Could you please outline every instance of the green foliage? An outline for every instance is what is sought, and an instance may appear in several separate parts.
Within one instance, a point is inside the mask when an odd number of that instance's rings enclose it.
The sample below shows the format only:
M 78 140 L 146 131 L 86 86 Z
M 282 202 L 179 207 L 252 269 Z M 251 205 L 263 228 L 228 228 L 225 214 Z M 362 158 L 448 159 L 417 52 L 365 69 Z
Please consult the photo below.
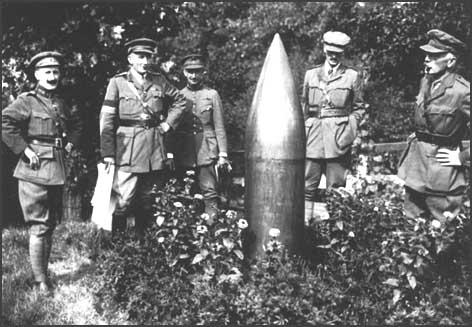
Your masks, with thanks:
M 167 186 L 166 192 L 156 194 L 156 221 L 140 245 L 131 235 L 116 241 L 111 252 L 102 255 L 99 272 L 100 284 L 97 301 L 127 311 L 131 322 L 145 324 L 317 324 L 321 323 L 382 324 L 400 323 L 405 324 L 466 324 L 470 312 L 468 283 L 472 277 L 466 249 L 471 240 L 466 229 L 471 229 L 470 216 L 463 213 L 445 223 L 421 218 L 410 220 L 405 218 L 401 206 L 403 187 L 390 178 L 378 176 L 370 176 L 350 183 L 348 187 L 328 194 L 327 203 L 331 218 L 316 224 L 312 221 L 306 229 L 308 256 L 302 258 L 288 254 L 274 234 L 265 246 L 266 254 L 257 260 L 247 261 L 239 253 L 245 224 L 230 211 L 220 213 L 217 225 L 209 227 L 198 213 L 199 199 L 189 196 L 191 177 L 183 187 L 173 182 Z
M 185 180 L 185 185 L 179 185 L 175 179 L 171 180 L 162 191 L 155 191 L 155 220 L 147 231 L 143 242 L 136 241 L 132 234 L 116 240 L 112 247 L 114 251 L 108 252 L 101 258 L 99 273 L 102 279 L 102 287 L 98 294 L 103 301 L 113 301 L 118 303 L 122 309 L 127 310 L 130 319 L 143 323 L 156 323 L 165 319 L 171 323 L 187 323 L 183 321 L 177 322 L 171 320 L 183 314 L 185 310 L 191 310 L 186 306 L 198 307 L 199 303 L 190 303 L 195 285 L 203 283 L 210 285 L 236 283 L 241 277 L 240 267 L 244 256 L 242 252 L 242 234 L 248 223 L 238 219 L 236 211 L 221 212 L 213 226 L 208 224 L 209 215 L 204 213 L 198 216 L 197 212 L 202 206 L 202 195 L 196 194 L 193 198 L 188 195 L 194 181 L 190 174 Z
M 76 98 L 87 120 L 87 136 L 93 140 L 85 143 L 87 150 L 98 146 L 98 115 L 108 78 L 126 68 L 124 42 L 135 37 L 146 36 L 154 38 L 160 42 L 158 62 L 169 60 L 177 62 L 184 55 L 198 50 L 209 55 L 208 83 L 221 93 L 228 119 L 228 130 L 231 148 L 242 148 L 241 136 L 245 127 L 245 117 L 266 52 L 275 32 L 280 34 L 290 58 L 294 77 L 301 89 L 304 71 L 323 61 L 321 41 L 324 31 L 335 29 L 348 33 L 353 39 L 346 55 L 349 64 L 362 68 L 373 83 L 382 83 L 382 87 L 375 88 L 367 99 L 371 106 L 394 113 L 402 111 L 403 101 L 411 101 L 416 93 L 423 59 L 418 46 L 426 41 L 426 31 L 432 28 L 441 28 L 465 41 L 471 39 L 470 12 L 465 3 L 434 2 L 396 3 L 366 3 L 362 6 L 355 2 L 301 3 L 232 2 L 202 3 L 185 2 L 172 4 L 146 3 L 121 3 L 111 6 L 99 4 L 24 4 L 8 3 L 4 5 L 2 63 L 2 80 L 13 94 L 31 87 L 23 72 L 30 57 L 40 50 L 57 49 L 66 55 L 67 68 L 64 86 L 70 96 Z M 470 78 L 470 63 L 466 61 L 459 71 Z M 388 104 L 381 100 L 393 95 L 399 88 L 403 92 Z M 401 137 L 392 130 L 387 136 L 379 135 L 382 139 L 390 136 L 394 139 Z M 182 87 L 182 77 L 176 72 L 176 84 Z M 374 125 L 383 123 L 374 116 L 371 121 Z M 406 121 L 412 117 L 400 115 Z M 7 14 L 14 11 L 22 15 Z

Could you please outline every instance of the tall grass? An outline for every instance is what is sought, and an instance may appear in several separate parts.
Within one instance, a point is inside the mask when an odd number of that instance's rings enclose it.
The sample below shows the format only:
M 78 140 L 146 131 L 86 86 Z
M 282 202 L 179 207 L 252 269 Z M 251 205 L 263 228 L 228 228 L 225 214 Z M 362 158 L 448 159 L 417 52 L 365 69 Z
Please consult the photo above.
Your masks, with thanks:
M 33 289 L 33 280 L 28 251 L 28 230 L 24 227 L 11 227 L 2 231 L 2 314 L 0 323 L 4 326 L 17 325 L 28 325 L 39 324 L 43 325 L 58 324 L 127 324 L 125 315 L 118 312 L 112 314 L 99 311 L 95 308 L 100 307 L 95 301 L 93 294 L 97 282 L 94 275 L 95 265 L 91 258 L 95 250 L 96 244 L 96 232 L 92 224 L 72 221 L 60 224 L 54 233 L 52 251 L 49 266 L 49 274 L 55 287 L 53 295 L 48 297 L 41 295 Z

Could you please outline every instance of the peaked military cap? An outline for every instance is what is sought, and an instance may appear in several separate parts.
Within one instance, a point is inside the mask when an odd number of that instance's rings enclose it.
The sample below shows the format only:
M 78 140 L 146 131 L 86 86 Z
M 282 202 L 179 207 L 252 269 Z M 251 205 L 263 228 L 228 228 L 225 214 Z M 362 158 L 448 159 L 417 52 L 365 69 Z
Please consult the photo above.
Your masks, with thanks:
M 128 55 L 129 54 L 133 52 L 140 53 L 147 53 L 152 54 L 156 52 L 157 44 L 157 42 L 151 39 L 147 38 L 139 38 L 127 42 L 125 45 L 127 48 Z
M 205 61 L 203 55 L 194 53 L 196 54 L 192 54 L 185 56 L 182 60 L 182 65 L 183 69 L 195 69 L 204 68 L 205 66 Z
M 338 31 L 327 31 L 323 36 L 323 40 L 325 47 L 327 51 L 338 52 L 343 52 L 346 45 L 350 42 L 351 38 L 346 34 Z
M 442 53 L 451 52 L 455 53 L 465 51 L 466 47 L 466 44 L 453 36 L 445 32 L 438 29 L 433 29 L 427 32 L 427 36 L 429 37 L 429 42 L 426 44 L 419 47 L 424 51 L 430 53 Z
M 32 57 L 30 61 L 29 67 L 31 68 L 52 67 L 56 66 L 60 66 L 62 62 L 64 56 L 60 53 L 55 51 L 44 51 L 46 52 L 41 52 Z

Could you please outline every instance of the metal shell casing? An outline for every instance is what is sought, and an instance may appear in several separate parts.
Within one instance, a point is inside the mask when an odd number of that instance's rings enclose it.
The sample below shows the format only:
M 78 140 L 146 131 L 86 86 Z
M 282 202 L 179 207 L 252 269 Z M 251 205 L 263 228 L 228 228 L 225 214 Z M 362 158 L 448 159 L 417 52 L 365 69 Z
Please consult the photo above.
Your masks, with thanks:
M 278 240 L 282 242 L 290 252 L 299 252 L 303 238 L 304 218 L 304 173 L 306 140 L 303 116 L 301 108 L 285 50 L 279 35 L 276 34 L 268 51 L 259 79 L 247 121 L 245 140 L 245 212 L 249 225 L 249 231 L 244 247 L 251 258 L 262 253 L 264 246 L 270 239 L 269 232 L 270 228 L 277 228 L 281 232 Z

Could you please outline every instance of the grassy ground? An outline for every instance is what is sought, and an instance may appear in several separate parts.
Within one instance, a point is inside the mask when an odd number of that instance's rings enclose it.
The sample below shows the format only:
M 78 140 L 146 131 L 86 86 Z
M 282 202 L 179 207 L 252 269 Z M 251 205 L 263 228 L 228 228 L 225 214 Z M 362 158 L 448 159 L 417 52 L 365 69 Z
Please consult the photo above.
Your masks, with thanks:
M 56 324 L 129 324 L 126 320 L 126 315 L 117 312 L 112 317 L 96 311 L 100 304 L 95 303 L 92 293 L 96 284 L 93 273 L 95 268 L 94 263 L 90 258 L 94 244 L 95 231 L 90 223 L 68 222 L 60 225 L 55 231 L 52 252 L 49 267 L 49 273 L 55 286 L 54 294 L 50 297 L 45 297 L 32 290 L 33 281 L 28 252 L 28 234 L 26 228 L 11 227 L 2 231 L 2 310 L 1 325 L 5 326 L 14 325 L 26 325 L 39 324 L 43 325 Z

